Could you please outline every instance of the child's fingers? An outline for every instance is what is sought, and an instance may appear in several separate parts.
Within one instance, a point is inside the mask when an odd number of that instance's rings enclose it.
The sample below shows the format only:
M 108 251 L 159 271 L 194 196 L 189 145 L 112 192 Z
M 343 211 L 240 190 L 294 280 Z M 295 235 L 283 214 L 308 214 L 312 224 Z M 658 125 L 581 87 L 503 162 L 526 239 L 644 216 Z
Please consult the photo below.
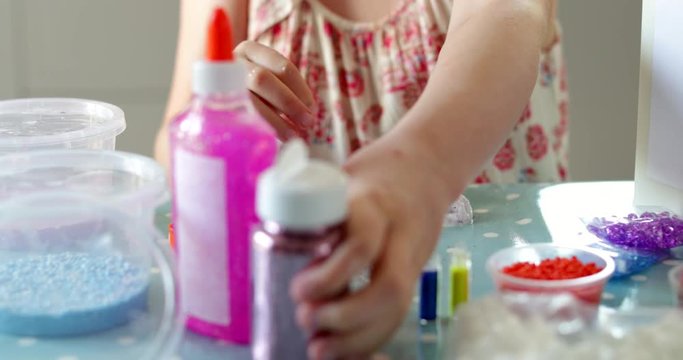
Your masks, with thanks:
M 292 298 L 300 302 L 317 302 L 336 296 L 348 289 L 348 285 L 354 276 L 369 268 L 380 253 L 386 235 L 387 223 L 380 215 L 378 209 L 369 201 L 359 198 L 359 201 L 351 201 L 347 229 L 348 233 L 345 241 L 337 247 L 328 259 L 303 271 L 294 278 L 291 289 Z
M 251 99 L 254 106 L 259 113 L 273 128 L 276 132 L 279 139 L 285 141 L 297 136 L 301 130 L 297 129 L 295 124 L 289 123 L 273 108 L 256 94 L 251 93 Z
M 351 333 L 333 337 L 329 337 L 316 339 L 311 342 L 307 350 L 309 359 L 315 360 L 334 359 L 371 359 L 372 350 L 367 350 L 378 346 L 373 346 L 376 341 L 374 336 L 367 329 L 357 333 Z M 364 349 L 364 355 L 359 355 L 358 349 Z
M 327 318 L 321 313 L 320 321 L 328 322 L 334 318 L 337 324 L 325 323 L 338 328 L 346 326 L 341 324 L 350 324 L 354 321 L 357 326 L 346 331 L 331 331 L 320 337 L 313 338 L 309 344 L 309 357 L 316 359 L 354 357 L 360 354 L 367 354 L 380 347 L 390 339 L 394 331 L 400 324 L 403 317 L 402 307 L 394 303 L 391 297 L 382 298 L 383 303 L 360 303 L 362 314 L 358 314 L 359 307 L 351 310 L 355 315 L 347 315 L 347 319 L 340 320 L 337 316 Z M 325 329 L 322 325 L 320 328 Z
M 267 69 L 282 81 L 310 110 L 314 103 L 312 92 L 296 67 L 288 59 L 278 52 L 271 48 L 253 41 L 244 41 L 235 48 L 236 53 L 251 62 Z
M 377 317 L 385 317 L 390 306 L 375 306 L 392 297 L 384 297 L 385 292 L 379 289 L 378 284 L 374 284 L 356 293 L 351 294 L 341 300 L 321 305 L 314 305 L 310 303 L 305 303 L 298 306 L 297 311 L 297 319 L 302 327 L 309 332 L 314 333 L 318 331 L 322 331 L 336 333 L 342 333 L 360 329 L 364 327 L 370 322 Z M 371 307 L 373 311 L 367 312 Z
M 404 313 L 409 309 L 411 289 L 409 277 L 397 263 L 390 263 L 382 262 L 378 271 L 377 278 L 367 287 L 360 291 L 346 296 L 339 300 L 317 305 L 303 304 L 299 306 L 298 313 L 301 326 L 310 331 L 323 331 L 333 333 L 357 332 L 365 328 L 373 328 L 376 322 L 392 323 L 401 319 Z
M 249 68 L 248 85 L 249 90 L 256 94 L 274 108 L 286 115 L 289 119 L 304 127 L 311 127 L 314 123 L 314 115 L 291 90 L 266 68 L 247 62 Z
M 379 296 L 379 292 L 373 287 L 368 287 L 357 293 L 350 295 L 342 300 L 322 305 L 316 305 L 309 303 L 303 303 L 297 307 L 297 320 L 300 326 L 309 333 L 314 333 L 322 331 L 326 332 L 341 333 L 363 328 L 370 321 L 379 315 L 384 314 L 389 307 L 381 307 L 373 310 L 371 314 L 367 314 L 367 307 L 364 314 L 358 314 L 357 310 L 360 305 L 364 305 L 375 303 L 382 300 Z
M 309 345 L 309 354 L 318 358 L 339 358 L 367 354 L 388 341 L 410 308 L 414 279 L 410 269 L 406 267 L 412 254 L 405 246 L 414 235 L 412 231 L 392 231 L 390 242 L 377 264 L 376 276 L 368 286 L 357 293 L 351 294 L 339 300 L 314 306 L 309 308 L 308 319 L 302 319 L 306 329 L 313 332 L 321 332 L 325 335 L 313 339 Z

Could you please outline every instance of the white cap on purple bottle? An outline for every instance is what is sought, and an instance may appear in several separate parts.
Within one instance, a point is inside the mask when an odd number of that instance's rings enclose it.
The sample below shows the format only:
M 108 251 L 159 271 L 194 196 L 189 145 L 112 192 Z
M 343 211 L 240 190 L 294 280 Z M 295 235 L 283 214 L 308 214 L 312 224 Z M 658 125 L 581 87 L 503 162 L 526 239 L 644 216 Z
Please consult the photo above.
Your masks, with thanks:
M 289 229 L 300 230 L 313 229 L 337 224 L 343 222 L 347 215 L 348 208 L 346 199 L 348 179 L 345 173 L 339 168 L 329 163 L 309 158 L 308 149 L 303 141 L 296 139 L 285 144 L 282 149 L 275 165 L 263 173 L 259 178 L 257 188 L 257 212 L 262 221 L 271 221 Z

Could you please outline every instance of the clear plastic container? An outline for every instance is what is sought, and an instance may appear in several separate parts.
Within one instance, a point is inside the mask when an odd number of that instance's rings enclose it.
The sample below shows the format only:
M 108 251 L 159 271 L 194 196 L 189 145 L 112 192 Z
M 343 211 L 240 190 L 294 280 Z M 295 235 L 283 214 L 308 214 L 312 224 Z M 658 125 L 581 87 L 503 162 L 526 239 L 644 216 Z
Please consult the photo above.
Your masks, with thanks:
M 80 149 L 115 150 L 115 138 L 125 130 L 126 124 L 123 111 L 118 107 L 102 102 L 80 99 L 46 98 L 30 98 L 0 101 L 0 153 L 22 152 L 45 149 Z
M 683 265 L 678 265 L 670 270 L 668 276 L 669 281 L 673 294 L 674 301 L 673 303 L 680 308 L 683 308 Z
M 667 319 L 675 320 L 683 326 L 679 319 L 683 320 L 683 312 L 671 307 L 655 307 L 637 306 L 631 309 L 618 309 L 602 306 L 600 310 L 599 326 L 598 329 L 618 339 L 633 333 L 635 331 L 641 330 L 645 327 L 651 327 Z
M 162 235 L 150 224 L 135 218 L 94 198 L 70 193 L 54 192 L 27 196 L 0 203 L 0 346 L 2 358 L 19 359 L 145 359 L 153 360 L 169 358 L 175 351 L 182 332 L 175 295 L 176 290 L 171 256 L 159 245 L 163 240 Z M 129 265 L 125 276 L 119 276 L 115 266 L 103 267 L 106 271 L 98 271 L 107 261 Z M 86 266 L 77 266 L 58 261 L 59 257 L 90 259 Z M 131 294 L 135 290 L 135 304 L 121 294 Z M 98 329 L 85 331 L 77 330 L 87 325 Z M 35 321 L 32 329 L 26 326 L 28 320 Z M 48 325 L 52 327 L 52 333 L 45 333 Z M 29 262 L 33 267 L 17 266 Z M 12 291 L 23 286 L 22 292 Z M 26 301 L 17 301 L 19 295 Z M 97 271 L 91 271 L 94 263 Z M 130 284 L 141 284 L 138 288 Z
M 152 159 L 139 155 L 121 152 L 88 150 L 51 150 L 8 154 L 0 157 L 0 201 L 28 194 L 45 191 L 69 191 L 91 195 L 102 198 L 135 216 L 139 216 L 152 221 L 156 207 L 167 200 L 168 194 L 164 169 Z
M 499 291 L 517 291 L 535 293 L 552 293 L 567 292 L 590 304 L 596 304 L 600 302 L 604 286 L 615 269 L 614 260 L 608 255 L 593 249 L 564 246 L 553 244 L 532 244 L 528 245 L 507 248 L 499 251 L 490 256 L 486 265 Z M 594 263 L 602 270 L 595 274 L 579 278 L 566 280 L 541 280 L 520 278 L 503 273 L 501 269 L 518 262 L 539 263 L 543 260 L 558 257 L 567 257 L 576 256 L 582 263 Z

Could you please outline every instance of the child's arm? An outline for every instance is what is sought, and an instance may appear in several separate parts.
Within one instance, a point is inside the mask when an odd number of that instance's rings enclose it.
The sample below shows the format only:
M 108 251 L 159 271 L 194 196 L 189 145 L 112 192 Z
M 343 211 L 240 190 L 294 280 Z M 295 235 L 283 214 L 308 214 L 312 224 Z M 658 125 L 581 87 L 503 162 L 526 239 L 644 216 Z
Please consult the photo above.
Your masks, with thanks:
M 355 358 L 372 352 L 389 339 L 409 309 L 416 280 L 434 248 L 448 204 L 457 197 L 501 145 L 530 97 L 537 74 L 539 57 L 553 19 L 554 7 L 550 0 L 454 0 L 450 28 L 439 61 L 421 98 L 394 130 L 354 155 L 347 164 L 352 186 L 347 239 L 328 260 L 298 275 L 292 287 L 292 294 L 299 304 L 297 313 L 299 322 L 311 332 L 327 334 L 313 339 L 308 352 L 314 359 L 346 357 Z M 368 268 L 372 270 L 371 284 L 363 290 L 339 298 L 352 276 Z
M 490 0 L 474 1 L 456 0 L 446 42 L 441 53 L 439 61 L 422 96 L 392 134 L 396 138 L 410 138 L 429 152 L 429 158 L 436 158 L 435 169 L 449 184 L 451 196 L 458 195 L 502 145 L 528 101 L 537 77 L 540 52 L 555 42 L 555 0 L 529 0 L 507 1 Z
M 247 26 L 248 2 L 243 0 L 217 0 L 211 1 L 181 0 L 178 38 L 177 43 L 175 64 L 172 84 L 163 122 L 157 136 L 155 148 L 155 158 L 167 167 L 169 162 L 168 135 L 168 125 L 173 117 L 183 110 L 191 100 L 191 75 L 192 63 L 196 60 L 201 58 L 204 52 L 204 40 L 210 14 L 215 6 L 222 6 L 229 12 L 233 28 L 234 44 L 239 43 L 247 38 Z

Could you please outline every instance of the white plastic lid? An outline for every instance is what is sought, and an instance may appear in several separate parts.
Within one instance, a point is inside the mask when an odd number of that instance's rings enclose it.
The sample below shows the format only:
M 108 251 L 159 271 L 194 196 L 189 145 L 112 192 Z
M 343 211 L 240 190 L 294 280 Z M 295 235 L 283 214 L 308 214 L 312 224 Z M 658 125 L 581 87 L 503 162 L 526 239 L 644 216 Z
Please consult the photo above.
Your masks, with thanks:
M 0 201 L 30 194 L 48 191 L 69 191 L 94 196 L 132 212 L 151 212 L 166 199 L 167 194 L 165 173 L 163 168 L 152 159 L 139 155 L 121 152 L 88 150 L 52 150 L 8 154 L 0 157 Z
M 436 250 L 430 257 L 423 267 L 423 271 L 440 271 L 441 267 L 441 261 L 440 254 Z
M 193 93 L 197 95 L 204 96 L 215 94 L 223 94 L 239 92 L 246 92 L 246 86 L 247 68 L 243 61 L 238 59 L 233 62 L 213 62 L 200 60 L 194 63 L 193 70 Z
M 340 169 L 328 163 L 318 160 L 310 159 L 306 145 L 298 139 L 286 143 L 283 147 L 276 164 L 261 175 L 258 182 L 257 197 L 257 212 L 261 220 L 275 222 L 286 228 L 298 230 L 310 229 L 337 224 L 343 221 L 347 215 L 347 188 L 348 178 Z
M 52 98 L 31 98 L 0 101 L 0 153 L 29 150 L 36 148 L 52 146 L 95 138 L 113 138 L 125 131 L 126 125 L 123 111 L 116 106 L 97 101 L 78 99 Z

